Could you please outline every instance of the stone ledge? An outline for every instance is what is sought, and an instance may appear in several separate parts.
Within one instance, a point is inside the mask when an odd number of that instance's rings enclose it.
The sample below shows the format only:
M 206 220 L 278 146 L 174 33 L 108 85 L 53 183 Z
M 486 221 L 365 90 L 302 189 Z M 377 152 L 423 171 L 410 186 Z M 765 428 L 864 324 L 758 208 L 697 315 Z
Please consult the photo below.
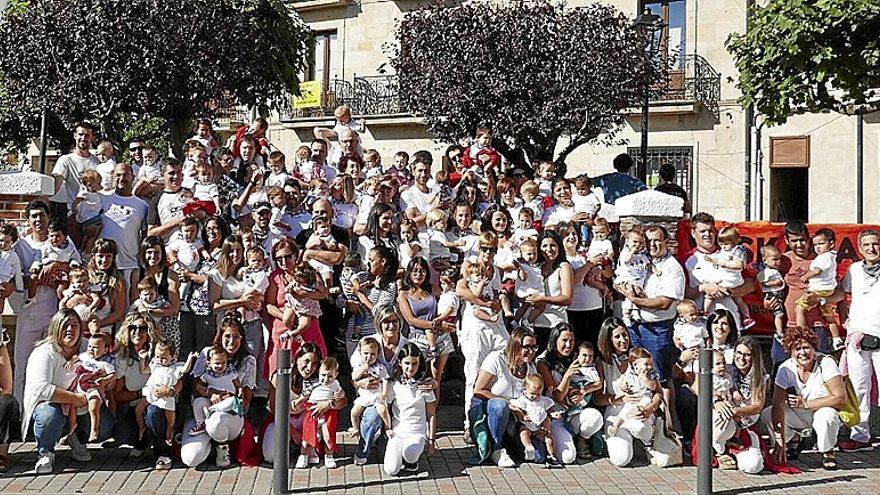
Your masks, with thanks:
M 0 195 L 19 195 L 42 196 L 50 196 L 54 194 L 54 178 L 50 176 L 45 175 L 34 172 L 15 172 L 17 173 L 0 174 Z

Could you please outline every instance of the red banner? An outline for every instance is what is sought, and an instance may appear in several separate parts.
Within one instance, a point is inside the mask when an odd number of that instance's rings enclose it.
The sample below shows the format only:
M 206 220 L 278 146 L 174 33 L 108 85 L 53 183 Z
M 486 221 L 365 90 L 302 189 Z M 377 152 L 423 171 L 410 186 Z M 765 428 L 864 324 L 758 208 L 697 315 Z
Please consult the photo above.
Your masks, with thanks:
M 758 222 L 742 222 L 734 223 L 718 221 L 715 227 L 733 226 L 737 230 L 748 253 L 750 265 L 744 275 L 754 278 L 756 270 L 752 263 L 760 261 L 760 248 L 765 245 L 774 244 L 783 252 L 788 250 L 784 237 L 784 223 Z M 835 232 L 838 267 L 838 280 L 842 279 L 851 263 L 860 259 L 858 251 L 858 233 L 869 228 L 880 230 L 880 226 L 859 224 L 808 224 L 809 231 L 813 232 L 821 228 L 828 228 Z M 743 298 L 750 308 L 752 317 L 757 323 L 749 333 L 754 334 L 773 334 L 773 313 L 764 308 L 760 288 L 755 281 L 756 291 Z M 678 244 L 676 256 L 683 265 L 695 248 L 695 243 L 691 235 L 690 220 L 683 220 L 678 223 L 676 235 Z

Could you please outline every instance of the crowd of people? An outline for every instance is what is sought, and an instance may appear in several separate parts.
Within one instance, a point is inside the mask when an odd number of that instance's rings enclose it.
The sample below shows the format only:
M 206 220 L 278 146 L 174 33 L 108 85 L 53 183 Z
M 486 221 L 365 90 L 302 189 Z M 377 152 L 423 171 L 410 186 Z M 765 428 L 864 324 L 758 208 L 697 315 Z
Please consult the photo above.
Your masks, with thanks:
M 0 293 L 17 313 L 13 353 L 6 334 L 0 337 L 0 470 L 10 468 L 9 443 L 34 436 L 38 453 L 36 473 L 53 472 L 57 444 L 66 442 L 74 461 L 91 460 L 89 444 L 112 440 L 138 458 L 152 451 L 156 469 L 170 469 L 174 458 L 195 467 L 212 457 L 218 467 L 274 461 L 274 424 L 250 424 L 255 407 L 273 413 L 278 351 L 290 348 L 293 364 L 289 413 L 296 468 L 337 467 L 340 434 L 359 439 L 352 463 L 364 465 L 377 444 L 386 474 L 417 471 L 419 458 L 437 448 L 437 407 L 453 353 L 463 354 L 465 436 L 483 461 L 509 469 L 521 461 L 558 466 L 605 456 L 616 466 L 628 466 L 637 447 L 659 464 L 680 462 L 682 451 L 696 457 L 697 358 L 701 347 L 713 350 L 713 424 L 713 455 L 719 466 L 749 472 L 792 469 L 787 463 L 809 443 L 801 434 L 812 429 L 826 469 L 837 468 L 834 450 L 871 449 L 868 421 L 871 385 L 880 367 L 880 232 L 865 229 L 857 240 L 862 259 L 837 281 L 833 231 L 809 232 L 804 222 L 790 221 L 782 232 L 788 251 L 765 245 L 756 271 L 733 228 L 717 230 L 714 217 L 701 211 L 690 218 L 695 251 L 682 263 L 669 251 L 670 233 L 658 224 L 625 231 L 602 216 L 602 205 L 646 188 L 628 173 L 633 161 L 625 154 L 614 159 L 615 172 L 597 177 L 560 178 L 552 161 L 536 161 L 528 170 L 505 163 L 493 148 L 491 129 L 479 128 L 470 146 L 450 146 L 437 167 L 426 150 L 383 157 L 359 141 L 362 127 L 343 106 L 333 129 L 315 129 L 315 140 L 288 158 L 266 139 L 267 122 L 258 118 L 219 146 L 206 119 L 176 158 L 164 157 L 140 138 L 128 142 L 128 161 L 115 162 L 118 150 L 85 122 L 74 128 L 75 148 L 53 166 L 57 194 L 28 204 L 26 234 L 10 223 L 0 225 Z M 769 365 L 757 340 L 742 333 L 754 323 L 741 297 L 758 290 L 776 318 Z M 861 413 L 847 441 L 837 442 L 848 394 L 834 351 L 844 354 Z M 662 192 L 688 197 L 669 180 Z M 666 164 L 660 175 L 675 177 Z

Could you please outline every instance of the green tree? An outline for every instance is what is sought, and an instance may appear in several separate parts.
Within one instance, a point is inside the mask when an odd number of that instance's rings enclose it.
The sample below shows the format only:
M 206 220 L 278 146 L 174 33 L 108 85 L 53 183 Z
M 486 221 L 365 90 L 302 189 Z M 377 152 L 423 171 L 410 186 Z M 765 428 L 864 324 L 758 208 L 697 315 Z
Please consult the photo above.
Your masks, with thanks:
M 741 100 L 744 105 L 751 104 L 771 123 L 782 124 L 794 112 L 807 110 L 813 112 L 828 109 L 847 114 L 866 113 L 880 109 L 880 16 L 880 3 L 876 0 L 770 0 L 764 7 L 755 7 L 747 34 L 732 34 L 726 43 L 740 73 L 738 85 L 743 94 Z
M 67 143 L 74 122 L 84 119 L 98 123 L 105 137 L 121 141 L 128 125 L 133 121 L 161 119 L 164 136 L 179 150 L 196 117 L 212 115 L 220 102 L 232 101 L 259 108 L 262 114 L 285 105 L 289 94 L 298 93 L 299 73 L 304 70 L 312 41 L 312 32 L 278 0 L 90 0 L 86 1 L 44 0 L 17 7 L 0 21 L 0 41 L 6 50 L 0 61 L 0 104 L 7 106 L 0 115 L 16 115 L 21 121 L 17 142 L 32 136 L 44 109 L 50 119 L 50 136 L 60 143 Z
M 526 2 L 478 2 L 454 6 L 433 6 L 416 9 L 405 14 L 397 29 L 391 63 L 398 75 L 402 102 L 407 108 L 424 117 L 428 129 L 435 138 L 449 142 L 472 136 L 477 126 L 488 124 L 495 132 L 494 146 L 508 159 L 519 164 L 539 158 L 555 159 L 560 171 L 564 171 L 564 160 L 575 148 L 603 137 L 610 142 L 624 122 L 626 109 L 639 106 L 647 82 L 653 82 L 658 76 L 645 51 L 646 39 L 628 18 L 610 6 L 595 4 L 573 8 L 546 0 Z M 569 144 L 554 156 L 557 143 L 562 136 L 570 137 Z

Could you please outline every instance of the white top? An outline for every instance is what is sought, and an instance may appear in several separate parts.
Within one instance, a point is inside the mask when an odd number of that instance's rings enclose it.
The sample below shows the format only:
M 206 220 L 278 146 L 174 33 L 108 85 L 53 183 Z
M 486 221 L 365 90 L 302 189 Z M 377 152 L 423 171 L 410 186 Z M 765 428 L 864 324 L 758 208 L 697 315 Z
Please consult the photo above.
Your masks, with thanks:
M 825 291 L 834 290 L 837 285 L 836 275 L 837 263 L 836 259 L 837 255 L 837 251 L 829 251 L 815 257 L 810 264 L 810 270 L 817 269 L 823 270 L 820 274 L 810 279 L 808 285 L 808 291 Z
M 64 390 L 69 390 L 76 376 L 73 368 L 65 369 L 67 361 L 61 352 L 55 349 L 51 343 L 44 343 L 34 348 L 27 362 L 24 394 L 22 424 L 22 438 L 26 437 L 33 413 L 38 404 L 50 401 L 57 388 Z
M 600 240 L 594 239 L 590 242 L 587 253 L 587 257 L 594 258 L 603 255 L 612 260 L 614 251 L 613 246 L 610 240 L 606 238 Z
M 50 175 L 62 177 L 62 181 L 61 186 L 57 193 L 50 197 L 50 201 L 67 204 L 69 210 L 72 210 L 72 202 L 77 196 L 80 190 L 80 178 L 83 172 L 87 170 L 92 170 L 97 168 L 99 161 L 95 156 L 90 154 L 86 157 L 81 156 L 75 152 L 61 156 L 56 162 Z
M 118 379 L 122 379 L 126 390 L 131 392 L 141 390 L 146 384 L 150 376 L 149 372 L 145 374 L 140 372 L 140 364 L 138 360 L 122 355 L 118 353 L 115 365 L 115 373 Z M 133 402 L 137 402 L 136 398 Z
M 195 271 L 200 260 L 200 251 L 203 247 L 202 241 L 198 238 L 194 241 L 190 242 L 185 240 L 182 236 L 175 236 L 167 245 L 167 250 L 175 252 L 179 263 L 185 267 L 190 271 Z
M 72 241 L 68 240 L 62 245 L 57 247 L 47 243 L 42 246 L 40 250 L 40 265 L 46 265 L 54 262 L 71 263 L 73 262 L 82 264 L 82 260 L 78 250 Z
M 714 281 L 724 288 L 733 288 L 738 287 L 744 283 L 742 275 L 742 269 L 733 269 L 720 266 L 713 267 L 714 275 Z M 742 262 L 745 267 L 746 255 L 743 246 L 735 246 L 733 250 L 729 251 L 720 249 L 708 256 L 717 262 L 723 262 L 728 263 L 736 261 Z
M 345 203 L 336 201 L 332 201 L 332 205 L 335 213 L 332 224 L 344 229 L 348 230 L 352 229 L 358 217 L 359 211 L 358 205 L 354 203 Z
M 685 267 L 688 277 L 687 282 L 689 286 L 695 288 L 704 283 L 714 283 L 715 279 L 715 269 L 712 263 L 705 259 L 705 253 L 696 249 L 693 254 L 686 260 Z M 716 309 L 727 309 L 733 316 L 738 328 L 740 324 L 740 313 L 736 305 L 731 297 L 715 300 L 715 305 Z M 704 306 L 704 294 L 701 293 L 694 301 L 700 309 Z
M 532 228 L 527 229 L 517 228 L 513 230 L 511 237 L 511 241 L 515 247 L 516 251 L 518 252 L 524 240 L 530 238 L 537 242 L 539 235 L 536 229 Z
M 636 374 L 634 366 L 629 366 L 625 372 L 613 382 L 613 387 L 617 396 L 621 396 L 626 393 L 639 396 L 643 399 L 652 399 L 654 392 L 648 388 L 641 378 Z
M 436 196 L 436 192 L 430 189 L 425 193 L 419 190 L 418 186 L 413 185 L 402 192 L 400 196 L 400 203 L 401 211 L 406 211 L 411 208 L 414 208 L 421 213 L 428 212 Z
M 521 395 L 509 401 L 509 404 L 521 410 L 525 411 L 526 416 L 522 422 L 525 427 L 531 431 L 536 431 L 548 416 L 548 409 L 552 408 L 555 404 L 553 400 L 546 396 L 539 396 L 535 401 L 528 399 L 525 395 Z
M 220 196 L 219 192 L 219 188 L 216 183 L 208 182 L 202 182 L 198 180 L 195 180 L 192 189 L 194 198 L 205 201 L 212 201 Z
M 299 164 L 299 172 L 304 182 L 310 182 L 313 178 L 313 172 L 314 162 L 307 160 Z M 335 177 L 338 173 L 337 169 L 325 162 L 321 167 L 323 174 L 323 178 L 330 182 L 332 182 Z
M 101 185 L 103 190 L 108 191 L 112 191 L 114 187 L 113 184 L 113 171 L 118 163 L 112 157 L 105 162 L 97 164 L 96 169 L 101 177 Z
M 507 361 L 504 355 L 503 351 L 492 351 L 486 358 L 480 366 L 480 370 L 491 374 L 496 377 L 489 391 L 495 395 L 508 400 L 521 396 L 523 392 L 524 380 L 516 377 L 509 370 Z M 538 373 L 534 363 L 528 363 L 526 375 Z
M 137 175 L 137 179 L 141 180 L 140 179 L 151 182 L 162 182 L 162 172 L 160 168 L 161 161 L 160 163 L 146 164 L 142 164 L 139 170 Z
M 443 292 L 439 297 L 437 305 L 437 311 L 438 315 L 442 314 L 451 308 L 454 309 L 452 313 L 454 317 L 458 313 L 460 305 L 460 299 L 456 295 L 454 291 L 447 292 Z
M 535 320 L 534 325 L 536 326 L 552 328 L 560 323 L 567 323 L 568 319 L 566 311 L 567 307 L 554 304 L 547 303 L 543 313 Z M 561 263 L 543 282 L 544 289 L 543 293 L 548 296 L 553 297 L 561 295 L 562 291 L 562 283 L 561 274 L 563 266 L 567 263 Z M 560 256 L 565 255 L 562 252 Z
M 158 220 L 155 225 L 166 225 L 171 219 L 181 215 L 183 210 L 184 202 L 182 196 L 183 188 L 179 191 L 174 193 L 164 191 L 158 195 L 158 199 L 154 200 L 155 207 Z M 179 232 L 179 226 L 178 225 L 162 236 L 163 240 L 167 243 L 171 239 L 173 234 Z
M 308 399 L 308 402 L 313 403 L 320 401 L 325 401 L 333 399 L 335 395 L 342 390 L 338 380 L 334 380 L 327 385 L 318 384 L 311 392 Z
M 455 260 L 450 260 L 452 255 L 449 248 L 443 244 L 449 241 L 445 232 L 435 229 L 428 229 L 428 254 L 429 260 L 444 259 L 452 261 L 457 261 Z
M 554 226 L 559 223 L 565 221 L 569 221 L 576 212 L 575 207 L 567 207 L 557 204 L 544 211 L 542 217 L 542 222 L 545 228 Z
M 650 270 L 651 258 L 644 252 L 640 252 L 633 254 L 628 263 L 624 263 L 624 258 L 629 249 L 625 246 L 622 250 L 615 272 L 614 284 L 630 284 L 643 288 Z
M 584 196 L 577 193 L 572 194 L 572 199 L 574 203 L 576 212 L 584 212 L 592 215 L 597 213 L 601 207 L 601 203 L 596 194 L 591 191 L 590 193 Z
M 417 383 L 403 383 L 395 380 L 390 386 L 387 400 L 391 405 L 392 429 L 396 435 L 410 435 L 427 437 L 428 432 L 427 413 L 427 404 L 437 401 L 432 390 L 420 390 Z
M 13 251 L 0 251 L 0 281 L 6 282 L 14 279 L 16 287 L 16 292 L 23 292 L 24 286 L 22 272 L 21 261 L 18 255 Z M 11 277 L 6 279 L 6 275 L 11 271 Z
M 101 211 L 101 195 L 96 192 L 91 192 L 84 188 L 81 188 L 77 197 L 84 199 L 77 205 L 76 217 L 77 221 L 81 223 L 100 215 Z
M 761 289 L 763 293 L 782 293 L 785 289 L 784 278 L 779 270 L 765 266 L 757 275 L 757 279 L 761 285 Z M 782 280 L 783 284 L 779 286 L 769 287 L 763 285 L 768 282 L 774 282 Z
M 135 196 L 121 196 L 114 193 L 109 195 L 102 196 L 102 207 L 104 211 L 100 237 L 112 239 L 116 241 L 119 250 L 116 259 L 117 267 L 121 270 L 128 270 L 139 267 L 138 255 L 141 239 L 141 230 L 147 226 L 145 222 L 148 210 L 148 206 L 146 202 Z
M 267 187 L 276 186 L 283 188 L 285 184 L 289 177 L 287 173 L 282 171 L 281 173 L 268 172 L 265 178 L 264 187 L 269 188 Z
M 708 337 L 708 333 L 706 327 L 706 320 L 702 318 L 698 319 L 697 323 L 689 323 L 678 317 L 674 323 L 674 337 L 678 338 L 684 348 L 687 349 L 697 347 L 701 348 L 705 346 L 705 341 Z
M 29 304 L 21 308 L 18 317 L 18 324 L 21 329 L 22 322 L 34 316 L 54 315 L 58 309 L 58 301 L 56 288 L 43 285 L 38 285 L 36 294 Z M 34 240 L 29 234 L 28 236 L 20 237 L 15 246 L 15 253 L 19 256 L 21 268 L 29 270 L 33 265 L 34 261 L 39 259 L 41 255 L 41 249 L 44 245 L 48 245 L 47 241 L 41 242 Z M 22 275 L 29 277 L 30 273 Z
M 380 334 L 374 334 L 362 338 L 364 339 L 372 339 L 379 342 L 379 350 L 377 359 L 377 363 L 382 364 L 385 368 L 388 375 L 391 376 L 397 361 L 398 354 L 402 346 L 409 341 L 403 336 L 399 336 L 399 341 L 391 359 L 386 359 L 384 350 L 383 341 Z M 358 348 L 356 348 L 350 359 L 350 364 L 353 370 L 361 366 L 362 366 L 363 361 Z
M 859 261 L 851 265 L 845 277 L 841 283 L 843 289 L 851 295 L 851 303 L 849 311 L 849 317 L 846 327 L 848 331 L 856 331 L 880 337 L 880 287 L 880 277 L 875 278 L 867 275 L 864 269 L 864 261 Z
M 595 288 L 584 283 L 583 279 L 579 280 L 576 278 L 572 281 L 573 285 L 572 299 L 567 310 L 576 311 L 587 311 L 603 308 L 603 301 L 601 293 Z M 573 256 L 565 256 L 571 266 L 573 271 L 580 269 L 587 261 L 580 254 Z
M 521 269 L 526 275 L 526 281 L 520 279 L 518 274 L 515 282 L 516 292 L 516 296 L 520 298 L 525 298 L 530 295 L 540 294 L 544 294 L 544 280 L 540 269 L 521 261 L 520 265 Z
M 639 308 L 637 320 L 644 322 L 657 322 L 670 320 L 676 317 L 676 302 L 684 298 L 685 286 L 685 278 L 683 269 L 676 259 L 668 254 L 665 258 L 652 260 L 660 274 L 656 275 L 652 272 L 648 274 L 644 289 L 647 298 L 668 297 L 674 301 L 666 310 Z
M 795 358 L 790 358 L 782 363 L 778 369 L 774 385 L 784 390 L 794 386 L 797 395 L 806 400 L 811 400 L 826 397 L 830 395 L 825 383 L 836 376 L 841 376 L 841 372 L 833 358 L 822 355 L 816 355 L 816 365 L 806 382 L 802 382 L 797 374 Z

